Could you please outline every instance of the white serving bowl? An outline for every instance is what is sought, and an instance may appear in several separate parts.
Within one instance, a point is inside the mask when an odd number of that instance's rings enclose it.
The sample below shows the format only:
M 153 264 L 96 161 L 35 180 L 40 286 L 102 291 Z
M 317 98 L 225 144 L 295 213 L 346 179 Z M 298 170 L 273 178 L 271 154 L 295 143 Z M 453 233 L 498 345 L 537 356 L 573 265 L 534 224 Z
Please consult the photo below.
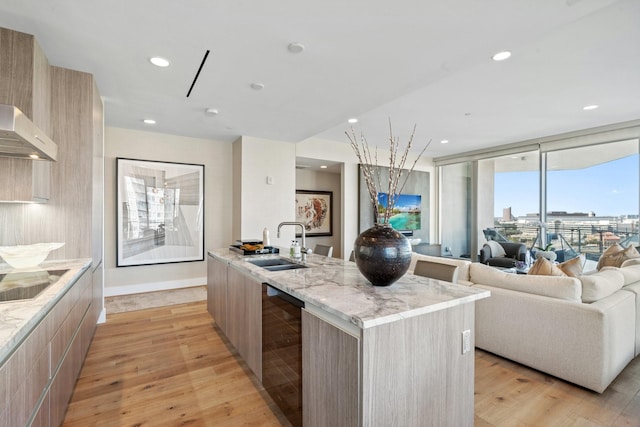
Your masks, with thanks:
M 37 243 L 30 245 L 24 245 L 0 247 L 0 257 L 13 268 L 18 269 L 36 267 L 45 260 L 51 251 L 62 247 L 65 243 Z

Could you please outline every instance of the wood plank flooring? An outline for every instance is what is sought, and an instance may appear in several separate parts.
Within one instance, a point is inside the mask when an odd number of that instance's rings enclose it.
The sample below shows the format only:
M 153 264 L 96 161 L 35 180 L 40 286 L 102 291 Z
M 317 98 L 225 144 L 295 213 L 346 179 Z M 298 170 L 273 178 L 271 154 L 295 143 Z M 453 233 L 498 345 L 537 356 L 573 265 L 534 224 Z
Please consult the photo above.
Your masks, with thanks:
M 224 338 L 219 335 L 203 301 L 159 308 L 109 315 L 105 324 L 99 325 L 77 384 L 63 426 L 279 426 L 288 424 L 268 396 Z M 635 359 L 603 394 L 597 394 L 477 349 L 476 355 L 475 398 L 475 426 L 589 426 L 640 426 L 640 358 Z
M 277 426 L 286 425 L 284 419 L 259 383 L 250 375 L 247 367 L 214 328 L 212 319 L 206 311 L 205 301 L 109 315 L 106 324 L 99 325 L 74 391 L 63 426 Z

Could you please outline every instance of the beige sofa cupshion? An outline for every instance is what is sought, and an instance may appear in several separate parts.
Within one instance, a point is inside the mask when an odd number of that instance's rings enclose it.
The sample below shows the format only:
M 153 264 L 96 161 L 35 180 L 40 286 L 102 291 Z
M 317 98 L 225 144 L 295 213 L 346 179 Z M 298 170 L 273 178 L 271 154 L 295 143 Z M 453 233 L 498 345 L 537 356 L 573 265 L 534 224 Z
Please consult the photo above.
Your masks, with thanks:
M 459 269 L 459 283 L 482 288 L 491 291 L 491 297 L 476 302 L 475 345 L 479 348 L 600 393 L 604 390 L 640 351 L 640 264 L 620 268 L 610 267 L 575 278 L 566 276 L 539 276 L 508 273 L 486 265 L 461 259 L 443 258 L 415 254 L 410 272 L 418 259 L 457 265 Z

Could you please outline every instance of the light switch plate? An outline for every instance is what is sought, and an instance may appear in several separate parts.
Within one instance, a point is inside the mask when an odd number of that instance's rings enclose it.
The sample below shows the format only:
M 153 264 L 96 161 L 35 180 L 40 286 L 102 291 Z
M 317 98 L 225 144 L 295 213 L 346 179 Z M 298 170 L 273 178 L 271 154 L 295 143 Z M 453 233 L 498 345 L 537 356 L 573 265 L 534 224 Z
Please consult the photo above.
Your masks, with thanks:
M 470 330 L 466 330 L 462 332 L 462 354 L 468 353 L 471 349 L 471 339 Z

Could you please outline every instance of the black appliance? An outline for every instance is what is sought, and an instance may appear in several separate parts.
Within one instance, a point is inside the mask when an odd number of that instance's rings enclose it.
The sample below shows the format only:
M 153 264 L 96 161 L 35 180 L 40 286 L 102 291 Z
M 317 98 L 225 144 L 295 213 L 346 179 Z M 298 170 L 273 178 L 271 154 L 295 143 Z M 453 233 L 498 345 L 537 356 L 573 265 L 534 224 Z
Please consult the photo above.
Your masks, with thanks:
M 265 389 L 294 427 L 302 426 L 302 359 L 301 310 L 304 306 L 304 302 L 263 282 L 262 303 L 262 382 Z

